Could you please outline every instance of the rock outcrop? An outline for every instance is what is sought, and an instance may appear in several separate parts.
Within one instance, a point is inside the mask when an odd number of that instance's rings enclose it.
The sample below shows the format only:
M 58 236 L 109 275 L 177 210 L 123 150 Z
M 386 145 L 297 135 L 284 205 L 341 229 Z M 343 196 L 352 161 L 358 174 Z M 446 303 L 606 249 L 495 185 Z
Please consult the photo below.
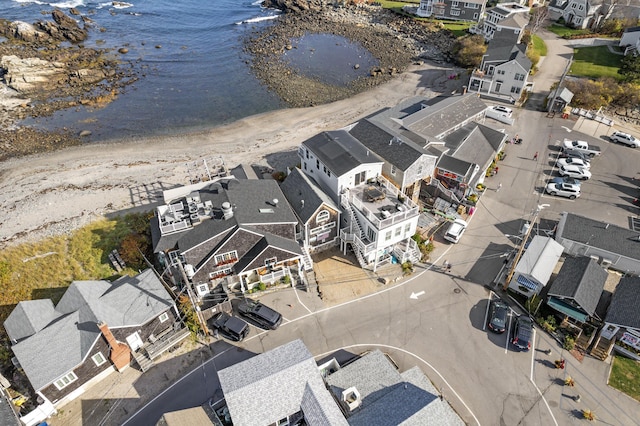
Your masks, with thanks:
M 320 11 L 329 4 L 333 3 L 332 1 L 324 0 L 264 0 L 262 4 L 263 7 L 279 9 L 287 13 L 303 13 L 311 11 Z
M 3 56 L 0 62 L 0 66 L 4 71 L 4 79 L 9 87 L 23 94 L 28 94 L 43 90 L 52 90 L 63 82 L 67 80 L 68 73 L 67 66 L 61 62 L 53 62 L 35 58 L 28 58 L 22 59 L 14 55 Z
M 87 37 L 88 33 L 86 28 L 81 28 L 75 20 L 58 9 L 55 9 L 51 14 L 53 21 L 39 21 L 34 24 L 30 24 L 22 21 L 6 22 L 0 23 L 0 33 L 8 38 L 23 41 L 29 43 L 56 43 L 64 41 L 68 41 L 72 43 L 78 43 L 84 41 Z

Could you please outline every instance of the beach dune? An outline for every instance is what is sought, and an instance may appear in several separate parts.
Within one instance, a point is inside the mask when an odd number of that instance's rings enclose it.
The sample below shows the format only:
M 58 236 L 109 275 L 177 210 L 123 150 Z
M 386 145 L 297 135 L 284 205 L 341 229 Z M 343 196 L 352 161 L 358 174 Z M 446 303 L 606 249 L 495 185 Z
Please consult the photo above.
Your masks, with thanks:
M 339 129 L 377 110 L 395 105 L 400 101 L 416 95 L 433 96 L 452 93 L 460 88 L 464 81 L 447 78 L 456 71 L 450 65 L 426 64 L 410 66 L 406 71 L 387 83 L 348 99 L 315 107 L 280 110 L 249 117 L 230 124 L 203 131 L 169 136 L 116 140 L 105 143 L 94 143 L 65 149 L 60 151 L 13 159 L 0 163 L 0 208 L 3 212 L 0 224 L 0 245 L 5 246 L 65 233 L 106 215 L 138 210 L 150 210 L 161 201 L 162 190 L 189 183 L 193 162 L 221 157 L 229 168 L 242 164 L 259 164 L 283 171 L 297 163 L 296 148 L 304 140 L 322 131 Z

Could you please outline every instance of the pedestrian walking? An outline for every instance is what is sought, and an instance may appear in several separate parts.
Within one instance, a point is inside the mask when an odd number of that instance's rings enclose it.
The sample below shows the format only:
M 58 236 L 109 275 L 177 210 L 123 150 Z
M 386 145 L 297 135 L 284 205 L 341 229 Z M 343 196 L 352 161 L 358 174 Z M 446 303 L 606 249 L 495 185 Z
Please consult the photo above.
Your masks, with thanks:
M 494 174 L 495 174 L 497 175 L 499 171 L 499 167 L 496 166 L 494 169 Z
M 538 152 L 536 151 L 533 157 L 533 160 L 536 161 L 537 161 L 538 157 Z
M 450 272 L 452 267 L 452 264 L 451 263 L 447 263 L 446 270 L 448 272 Z
M 499 183 L 498 188 L 497 186 L 496 192 L 499 192 L 502 187 L 502 183 Z

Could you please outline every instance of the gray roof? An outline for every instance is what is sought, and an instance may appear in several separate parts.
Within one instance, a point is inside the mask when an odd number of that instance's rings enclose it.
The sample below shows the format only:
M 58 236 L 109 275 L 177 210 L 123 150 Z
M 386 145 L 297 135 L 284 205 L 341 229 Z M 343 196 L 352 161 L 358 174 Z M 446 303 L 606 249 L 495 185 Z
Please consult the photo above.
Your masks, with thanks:
M 547 284 L 562 254 L 564 249 L 562 245 L 550 238 L 537 235 L 533 238 L 516 266 L 515 271 L 519 273 L 531 276 L 543 285 Z
M 523 69 L 527 71 L 531 69 L 532 64 L 530 60 L 526 55 L 526 45 L 522 43 L 521 44 L 513 45 L 505 44 L 501 42 L 492 45 L 492 42 L 490 42 L 486 53 L 483 59 L 483 63 L 490 62 L 497 62 L 504 63 L 512 61 L 515 61 L 520 64 Z
M 13 351 L 34 388 L 38 390 L 52 382 L 82 363 L 101 334 L 97 326 L 98 322 L 105 322 L 111 328 L 143 325 L 173 306 L 173 301 L 152 270 L 148 269 L 135 277 L 124 276 L 111 284 L 105 281 L 74 281 L 65 293 L 55 309 L 57 314 L 54 320 L 33 335 L 12 346 Z
M 382 352 L 375 350 L 333 373 L 327 377 L 327 382 L 335 397 L 339 400 L 343 391 L 354 386 L 361 396 L 362 401 L 361 406 L 354 410 L 348 420 L 351 426 L 403 425 L 463 425 L 464 423 L 448 404 L 437 396 L 438 392 L 421 370 L 415 367 L 401 374 L 396 369 Z
M 22 424 L 13 408 L 13 404 L 9 401 L 8 396 L 4 388 L 0 388 L 0 425 L 5 426 L 21 426 Z
M 472 164 L 478 164 L 483 170 L 491 163 L 502 146 L 507 137 L 505 133 L 490 128 L 481 124 L 470 122 L 450 134 L 444 138 L 447 146 L 450 147 L 449 155 Z
M 60 314 L 55 311 L 53 303 L 50 299 L 38 299 L 40 300 L 20 301 L 4 322 L 5 329 L 11 340 L 18 341 L 34 334 L 43 328 Z
M 427 139 L 431 140 L 440 138 L 447 134 L 463 122 L 476 116 L 482 113 L 487 109 L 487 105 L 474 93 L 469 93 L 464 95 L 460 95 L 443 97 L 438 97 L 425 104 L 423 108 L 404 118 L 402 121 L 403 126 L 413 132 Z
M 366 119 L 361 119 L 349 132 L 365 146 L 370 149 L 381 157 L 387 162 L 395 166 L 400 170 L 405 171 L 424 155 L 429 155 L 424 149 L 416 144 L 408 138 L 389 129 L 381 123 L 376 123 Z
M 608 275 L 606 271 L 594 260 L 588 257 L 570 257 L 566 258 L 556 278 L 550 287 L 548 293 L 549 296 L 554 296 L 573 299 L 590 317 L 594 314 L 604 288 Z
M 348 425 L 334 400 L 326 389 L 318 368 L 311 354 L 302 341 L 298 339 L 226 368 L 218 372 L 220 383 L 233 423 L 242 426 L 271 424 L 302 409 L 306 419 L 310 425 Z
M 625 29 L 624 32 L 625 33 L 639 32 L 640 30 L 640 26 L 636 26 L 634 27 L 630 27 Z
M 268 233 L 262 233 L 263 235 L 246 254 L 238 262 L 234 267 L 237 273 L 245 272 L 256 268 L 257 267 L 255 263 L 258 256 L 270 247 L 280 250 L 282 252 L 289 253 L 289 257 L 284 258 L 278 257 L 278 262 L 287 260 L 302 256 L 302 252 L 299 244 L 295 241 L 272 234 Z M 258 266 L 263 268 L 264 264 L 263 263 Z M 252 233 L 256 231 L 248 231 Z
M 320 133 L 305 141 L 302 144 L 315 154 L 320 161 L 336 176 L 339 177 L 359 166 L 363 164 L 376 163 L 384 163 L 384 160 L 362 144 L 345 130 L 340 130 L 336 131 L 328 131 Z
M 526 16 L 522 13 L 516 13 L 511 15 L 500 21 L 497 25 L 499 27 L 506 27 L 511 28 L 524 29 L 527 25 L 529 21 L 529 17 L 528 13 Z
M 339 211 L 340 209 L 328 195 L 322 191 L 318 185 L 307 175 L 298 168 L 294 168 L 281 185 L 281 189 L 290 205 L 302 223 L 306 223 L 324 204 L 334 210 Z
M 449 155 L 444 154 L 439 160 L 437 164 L 437 168 L 445 170 L 449 172 L 454 173 L 460 176 L 466 177 L 470 177 L 475 168 L 473 164 L 463 160 L 458 159 Z
M 418 367 L 414 367 L 401 374 L 405 385 L 395 387 L 367 409 L 359 412 L 349 418 L 349 425 L 354 426 L 412 425 L 418 426 L 425 425 L 443 426 L 456 425 L 461 426 L 465 424 L 446 401 L 440 400 L 438 391 Z
M 563 212 L 560 219 L 556 236 L 556 240 L 561 238 L 576 242 L 593 246 L 611 253 L 621 255 L 633 259 L 640 260 L 640 233 L 632 230 L 581 216 L 571 213 Z
M 640 277 L 630 276 L 625 276 L 619 282 L 613 295 L 612 300 L 607 312 L 605 322 L 625 327 L 631 328 L 640 329 Z

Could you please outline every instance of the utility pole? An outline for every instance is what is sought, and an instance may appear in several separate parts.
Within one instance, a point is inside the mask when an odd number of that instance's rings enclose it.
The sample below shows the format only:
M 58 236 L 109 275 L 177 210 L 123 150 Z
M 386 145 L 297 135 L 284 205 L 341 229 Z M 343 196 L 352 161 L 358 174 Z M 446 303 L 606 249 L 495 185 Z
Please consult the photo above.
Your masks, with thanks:
M 526 243 L 537 220 L 539 214 L 542 209 L 549 206 L 549 204 L 542 204 L 538 205 L 535 211 L 531 222 L 525 234 L 520 243 L 519 249 L 507 276 L 505 280 L 505 284 L 503 286 L 503 290 L 506 291 L 513 277 L 517 265 L 524 250 Z
M 181 261 L 178 261 L 179 268 L 181 272 L 187 292 L 188 296 L 196 314 L 201 327 L 208 337 L 209 335 L 209 331 L 206 325 L 206 322 L 202 316 L 201 312 L 198 308 L 195 302 L 195 298 L 192 291 L 189 280 L 187 276 Z

